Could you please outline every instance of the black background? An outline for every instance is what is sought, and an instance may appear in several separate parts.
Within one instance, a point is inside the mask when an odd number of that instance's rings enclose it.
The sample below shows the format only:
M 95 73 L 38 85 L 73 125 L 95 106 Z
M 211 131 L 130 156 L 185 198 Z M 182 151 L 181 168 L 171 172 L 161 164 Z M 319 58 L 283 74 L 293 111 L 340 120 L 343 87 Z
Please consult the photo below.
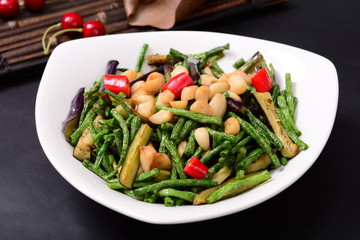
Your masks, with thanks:
M 186 30 L 199 30 L 229 33 L 259 38 L 283 43 L 308 50 L 321 55 L 333 62 L 338 72 L 340 93 L 337 116 L 331 136 L 324 150 L 316 162 L 305 175 L 290 187 L 270 200 L 247 210 L 221 218 L 189 224 L 171 225 L 154 225 L 132 219 L 105 208 L 77 191 L 58 174 L 47 159 L 39 143 L 36 132 L 34 113 L 36 94 L 44 66 L 39 67 L 7 77 L 1 77 L 0 100 L 0 239 L 149 239 L 160 238 L 175 239 L 199 238 L 208 239 L 216 237 L 226 238 L 285 239 L 359 239 L 360 229 L 360 186 L 359 127 L 360 119 L 358 111 L 359 107 L 360 65 L 360 2 L 355 0 L 301 0 L 287 3 L 272 7 L 244 13 L 230 12 L 228 16 L 182 28 Z M 326 104 L 326 99 L 312 99 Z M 325 84 L 319 91 L 328 91 Z

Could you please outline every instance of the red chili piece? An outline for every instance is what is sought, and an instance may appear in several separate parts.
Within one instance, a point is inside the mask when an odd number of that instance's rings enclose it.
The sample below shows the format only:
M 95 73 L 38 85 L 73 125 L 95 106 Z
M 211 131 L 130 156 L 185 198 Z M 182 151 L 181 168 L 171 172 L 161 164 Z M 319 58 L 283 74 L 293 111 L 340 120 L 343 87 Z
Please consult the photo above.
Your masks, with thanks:
M 194 82 L 190 75 L 184 72 L 183 72 L 179 74 L 170 79 L 162 88 L 162 91 L 167 90 L 171 91 L 175 96 L 175 99 L 179 97 L 180 97 L 182 91 L 185 87 L 194 85 Z
M 130 96 L 131 90 L 130 86 L 130 82 L 126 76 L 124 75 L 113 75 L 105 74 L 104 77 L 104 88 L 107 89 L 116 94 L 118 94 L 121 92 L 125 93 L 127 95 L 125 96 Z
M 261 68 L 252 78 L 252 83 L 255 88 L 257 92 L 268 92 L 272 87 L 272 80 L 268 73 L 267 72 L 266 68 Z
M 191 177 L 196 179 L 200 179 L 206 176 L 208 169 L 197 157 L 192 157 L 185 166 L 184 168 L 184 172 Z

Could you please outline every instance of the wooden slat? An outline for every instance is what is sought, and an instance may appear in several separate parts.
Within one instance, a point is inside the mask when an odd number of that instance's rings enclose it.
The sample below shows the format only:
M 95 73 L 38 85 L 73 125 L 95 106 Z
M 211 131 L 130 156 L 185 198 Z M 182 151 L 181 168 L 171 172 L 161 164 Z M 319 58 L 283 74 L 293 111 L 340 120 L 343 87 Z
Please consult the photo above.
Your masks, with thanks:
M 41 42 L 41 38 L 44 31 L 50 26 L 59 22 L 63 14 L 70 11 L 77 12 L 83 16 L 85 22 L 90 19 L 102 21 L 106 28 L 108 34 L 112 34 L 128 32 L 153 31 L 158 29 L 150 27 L 135 27 L 128 25 L 124 9 L 122 0 L 48 0 L 43 11 L 36 13 L 30 12 L 22 9 L 14 19 L 4 20 L 0 20 L 0 75 L 46 63 L 48 57 L 43 54 Z M 212 0 L 207 2 L 186 19 L 182 22 L 188 21 L 196 23 L 196 20 L 203 19 L 215 13 L 226 12 L 227 10 L 244 7 L 246 9 L 260 5 L 283 2 L 287 0 Z M 77 34 L 58 37 L 52 44 L 52 49 L 58 44 L 80 37 Z M 176 27 L 181 27 L 181 21 Z M 49 34 L 57 30 L 56 28 Z

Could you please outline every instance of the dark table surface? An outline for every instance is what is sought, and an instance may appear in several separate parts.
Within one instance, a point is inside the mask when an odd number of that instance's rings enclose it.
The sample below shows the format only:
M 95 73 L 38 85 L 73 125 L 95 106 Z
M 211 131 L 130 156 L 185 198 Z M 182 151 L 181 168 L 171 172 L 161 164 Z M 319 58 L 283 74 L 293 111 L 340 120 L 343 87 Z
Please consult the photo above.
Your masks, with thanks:
M 176 225 L 154 225 L 138 221 L 109 210 L 80 193 L 62 178 L 51 165 L 40 146 L 36 131 L 34 113 L 36 94 L 44 66 L 15 74 L 1 79 L 0 96 L 0 134 L 1 138 L 0 151 L 0 239 L 128 239 L 166 238 L 176 238 L 201 237 L 205 239 L 215 236 L 241 239 L 248 237 L 271 239 L 360 239 L 360 199 L 359 194 L 360 184 L 359 177 L 360 161 L 358 152 L 360 143 L 359 139 L 360 107 L 358 97 L 360 88 L 360 76 L 356 73 L 360 68 L 360 2 L 353 0 L 346 1 L 334 0 L 302 0 L 241 14 L 232 13 L 223 18 L 185 28 L 189 30 L 202 30 L 229 33 L 259 38 L 283 43 L 305 49 L 321 55 L 333 62 L 338 72 L 340 90 L 337 116 L 331 136 L 320 157 L 305 175 L 289 188 L 266 202 L 241 212 L 216 219 L 196 223 Z M 322 102 L 326 105 L 326 99 L 313 99 Z M 327 91 L 325 87 L 318 91 Z

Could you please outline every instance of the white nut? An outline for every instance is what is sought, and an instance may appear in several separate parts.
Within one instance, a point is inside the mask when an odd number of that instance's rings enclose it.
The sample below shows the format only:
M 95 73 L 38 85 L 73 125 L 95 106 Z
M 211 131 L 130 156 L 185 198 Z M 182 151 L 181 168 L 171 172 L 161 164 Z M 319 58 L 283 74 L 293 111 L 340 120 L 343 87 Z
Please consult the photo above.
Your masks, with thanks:
M 161 88 L 165 83 L 165 79 L 163 75 L 159 73 L 154 72 L 149 75 L 146 81 L 142 86 L 142 90 L 143 89 L 149 93 L 159 93 L 161 89 Z
M 188 73 L 188 71 L 186 67 L 178 65 L 179 66 L 176 66 L 173 70 L 170 75 L 171 75 L 171 79 L 172 78 L 177 75 L 183 72 Z
M 201 86 L 196 90 L 195 95 L 195 100 L 203 100 L 207 102 L 209 101 L 210 92 L 210 88 L 207 86 Z
M 187 107 L 188 103 L 188 101 L 179 100 L 177 101 L 170 101 L 170 106 L 173 108 L 181 109 L 185 109 Z
M 146 145 L 148 146 L 144 146 L 140 147 L 140 162 L 142 170 L 145 172 L 149 171 L 151 169 L 150 166 L 151 166 L 153 162 L 154 156 L 157 152 L 155 148 L 151 145 Z
M 175 96 L 171 91 L 167 90 L 164 91 L 158 94 L 158 99 L 157 97 L 156 105 L 164 106 L 168 106 L 169 108 L 170 104 L 170 101 L 173 101 L 175 97 Z
M 140 87 L 146 82 L 144 81 L 138 81 L 134 83 L 131 87 L 131 95 L 132 95 L 137 91 L 142 88 Z
M 128 79 L 130 81 L 134 80 L 137 76 L 137 74 L 134 70 L 128 69 L 130 70 L 127 70 L 120 75 L 125 75 Z
M 210 106 L 206 101 L 202 100 L 197 100 L 199 101 L 195 101 L 190 107 L 190 111 L 197 113 L 205 114 L 206 115 L 211 116 L 212 114 L 212 110 Z
M 182 141 L 178 146 L 178 151 L 180 159 L 183 155 L 185 151 L 187 144 L 187 142 L 186 141 Z
M 206 128 L 202 127 L 201 128 L 197 128 L 194 132 L 194 135 L 197 142 L 202 149 L 206 151 L 210 149 L 210 137 L 208 132 Z
M 226 82 L 217 82 L 215 83 L 214 83 L 209 86 L 210 90 L 210 99 L 212 99 L 215 95 L 217 93 L 223 93 L 229 90 L 230 89 L 230 85 Z
M 233 117 L 229 117 L 224 123 L 224 132 L 228 134 L 237 135 L 240 131 L 240 125 L 237 119 Z
M 183 89 L 181 93 L 181 100 L 186 101 L 191 100 L 195 98 L 195 94 L 198 88 L 198 86 L 196 85 L 192 85 L 194 86 L 190 86 L 183 88 Z
M 172 164 L 171 160 L 167 154 L 163 153 L 155 153 L 153 159 L 151 166 L 150 164 L 150 169 L 158 168 L 161 169 L 170 169 L 172 168 Z
M 230 85 L 230 91 L 234 93 L 239 95 L 244 93 L 245 92 L 247 88 L 247 84 L 245 80 L 242 76 L 238 74 L 234 74 L 229 78 L 228 82 Z
M 141 95 L 131 99 L 132 100 L 132 104 L 135 106 L 141 103 L 147 102 L 149 101 L 153 101 L 154 103 L 154 96 L 152 95 L 144 94 L 146 95 Z
M 218 81 L 217 80 L 214 76 L 206 74 L 202 74 L 200 77 L 201 85 L 204 86 L 209 86 L 214 83 Z
M 226 92 L 229 94 L 229 97 L 240 102 L 242 102 L 241 97 L 238 95 L 234 93 L 229 90 L 229 91 Z
M 135 109 L 137 113 L 146 118 L 148 118 L 154 114 L 156 110 L 154 101 L 148 101 L 141 103 L 137 105 L 136 105 Z
M 153 123 L 159 125 L 165 122 L 166 122 L 170 121 L 173 117 L 174 114 L 172 112 L 164 110 L 161 110 L 149 117 L 149 120 Z
M 243 78 L 246 82 L 248 84 L 252 85 L 251 77 L 243 71 L 239 69 L 237 70 L 236 70 L 229 74 L 228 75 L 230 78 L 232 75 L 236 75 L 234 74 L 242 76 Z
M 212 110 L 212 114 L 211 115 L 215 117 L 220 117 L 222 118 L 225 114 L 227 107 L 227 103 L 226 99 L 224 95 L 220 93 L 217 93 L 212 99 L 209 104 Z
M 131 95 L 132 98 L 135 98 L 142 95 L 148 95 L 149 93 L 145 91 L 145 90 L 140 87 L 140 89 L 139 89 L 133 93 Z

